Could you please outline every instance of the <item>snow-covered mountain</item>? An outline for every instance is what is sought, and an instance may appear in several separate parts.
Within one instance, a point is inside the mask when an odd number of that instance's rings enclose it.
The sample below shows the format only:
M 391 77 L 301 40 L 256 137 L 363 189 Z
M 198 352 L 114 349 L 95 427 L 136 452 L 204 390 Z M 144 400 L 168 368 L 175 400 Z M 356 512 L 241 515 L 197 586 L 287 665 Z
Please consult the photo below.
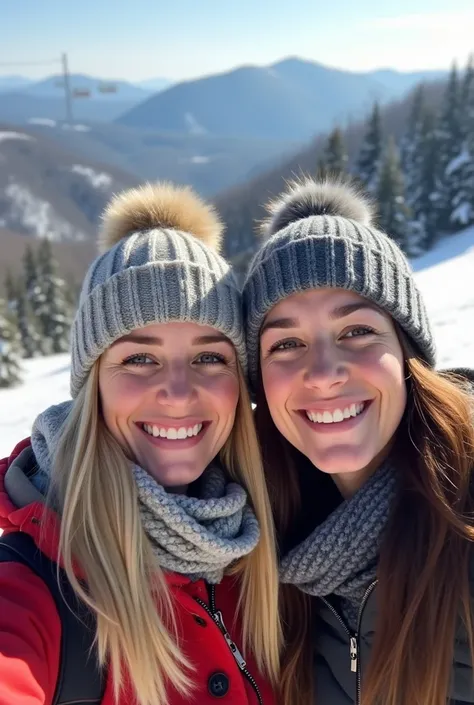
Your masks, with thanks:
M 455 366 L 474 366 L 474 288 L 472 284 L 474 273 L 474 226 L 441 242 L 439 246 L 413 263 L 416 278 L 425 298 L 433 326 L 438 348 L 438 367 L 444 369 Z M 18 387 L 0 391 L 0 458 L 10 453 L 16 442 L 29 435 L 34 418 L 46 407 L 69 398 L 69 356 L 64 354 L 24 361 L 24 383 Z
M 137 179 L 126 172 L 85 159 L 80 159 L 64 150 L 46 138 L 23 129 L 0 125 L 0 227 L 37 237 L 46 237 L 57 241 L 95 239 L 98 217 L 113 193 L 136 183 Z M 79 129 L 79 124 L 66 127 Z

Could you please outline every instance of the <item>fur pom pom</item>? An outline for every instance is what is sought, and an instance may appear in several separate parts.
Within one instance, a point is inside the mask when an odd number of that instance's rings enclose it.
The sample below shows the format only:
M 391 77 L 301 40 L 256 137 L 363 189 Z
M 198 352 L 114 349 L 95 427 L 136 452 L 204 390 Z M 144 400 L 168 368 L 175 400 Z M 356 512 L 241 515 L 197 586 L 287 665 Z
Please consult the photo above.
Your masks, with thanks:
M 262 235 L 269 237 L 293 222 L 312 216 L 320 215 L 339 216 L 354 220 L 363 225 L 371 225 L 373 216 L 373 209 L 369 201 L 350 184 L 341 180 L 326 180 L 318 182 L 309 179 L 291 182 L 287 191 L 266 206 L 269 216 L 263 223 L 261 229 Z
M 102 225 L 99 235 L 99 249 L 102 254 L 123 238 L 138 231 L 159 228 L 179 230 L 191 234 L 208 246 L 219 252 L 223 231 L 223 226 L 214 208 L 203 201 L 188 187 L 178 187 L 166 182 L 149 184 L 122 192 L 114 197 L 108 205 L 102 217 Z

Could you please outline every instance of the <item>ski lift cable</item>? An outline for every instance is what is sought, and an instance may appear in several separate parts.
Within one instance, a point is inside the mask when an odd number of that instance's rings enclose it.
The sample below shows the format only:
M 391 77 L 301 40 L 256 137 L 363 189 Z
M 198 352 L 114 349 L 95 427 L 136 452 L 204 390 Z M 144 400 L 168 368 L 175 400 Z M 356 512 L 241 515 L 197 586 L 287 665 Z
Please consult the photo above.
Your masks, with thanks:
M 34 66 L 49 65 L 61 63 L 59 59 L 52 59 L 50 60 L 38 61 L 16 62 L 0 62 L 0 67 L 5 67 L 26 66 Z

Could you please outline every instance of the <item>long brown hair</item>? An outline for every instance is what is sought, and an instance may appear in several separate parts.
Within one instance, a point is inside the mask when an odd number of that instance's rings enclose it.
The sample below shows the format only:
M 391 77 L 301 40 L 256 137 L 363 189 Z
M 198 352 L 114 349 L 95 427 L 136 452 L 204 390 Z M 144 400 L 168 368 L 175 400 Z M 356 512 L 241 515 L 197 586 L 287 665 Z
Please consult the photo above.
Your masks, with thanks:
M 398 430 L 396 444 L 401 457 L 399 489 L 382 548 L 378 568 L 378 612 L 374 644 L 362 692 L 362 705 L 409 703 L 413 705 L 446 705 L 450 682 L 456 626 L 461 618 L 467 631 L 470 650 L 474 653 L 469 577 L 470 542 L 474 540 L 474 506 L 471 477 L 474 466 L 474 433 L 472 397 L 459 377 L 434 371 L 417 358 L 404 336 L 400 335 L 406 361 L 408 396 L 406 412 Z M 257 397 L 256 422 L 262 448 L 280 544 L 304 514 L 304 496 L 301 490 L 301 478 L 311 474 L 314 482 L 326 482 L 328 477 L 318 471 L 280 435 L 271 418 L 261 384 Z M 283 586 L 281 610 L 286 640 L 282 669 L 281 700 L 286 705 L 313 703 L 311 624 L 312 600 L 292 586 Z M 312 493 L 311 502 L 326 502 L 324 490 Z

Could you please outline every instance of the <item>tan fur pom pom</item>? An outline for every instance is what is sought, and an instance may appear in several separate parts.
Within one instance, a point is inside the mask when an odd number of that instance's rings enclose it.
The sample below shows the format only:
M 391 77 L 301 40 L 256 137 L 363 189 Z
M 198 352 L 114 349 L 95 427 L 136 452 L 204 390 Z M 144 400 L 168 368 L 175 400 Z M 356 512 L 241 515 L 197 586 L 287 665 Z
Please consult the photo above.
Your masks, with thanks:
M 99 252 L 104 253 L 123 238 L 136 232 L 157 228 L 179 230 L 191 234 L 208 246 L 219 252 L 223 233 L 223 226 L 214 208 L 200 199 L 189 187 L 179 187 L 167 182 L 153 183 L 125 191 L 115 196 L 108 205 L 102 217 L 102 225 L 99 235 Z
M 269 237 L 293 222 L 312 216 L 322 215 L 339 216 L 354 220 L 363 225 L 372 225 L 373 209 L 370 201 L 357 190 L 355 186 L 341 179 L 325 180 L 318 182 L 308 179 L 300 181 L 294 181 L 289 184 L 288 190 L 266 206 L 269 217 L 262 223 L 261 232 L 264 237 Z

